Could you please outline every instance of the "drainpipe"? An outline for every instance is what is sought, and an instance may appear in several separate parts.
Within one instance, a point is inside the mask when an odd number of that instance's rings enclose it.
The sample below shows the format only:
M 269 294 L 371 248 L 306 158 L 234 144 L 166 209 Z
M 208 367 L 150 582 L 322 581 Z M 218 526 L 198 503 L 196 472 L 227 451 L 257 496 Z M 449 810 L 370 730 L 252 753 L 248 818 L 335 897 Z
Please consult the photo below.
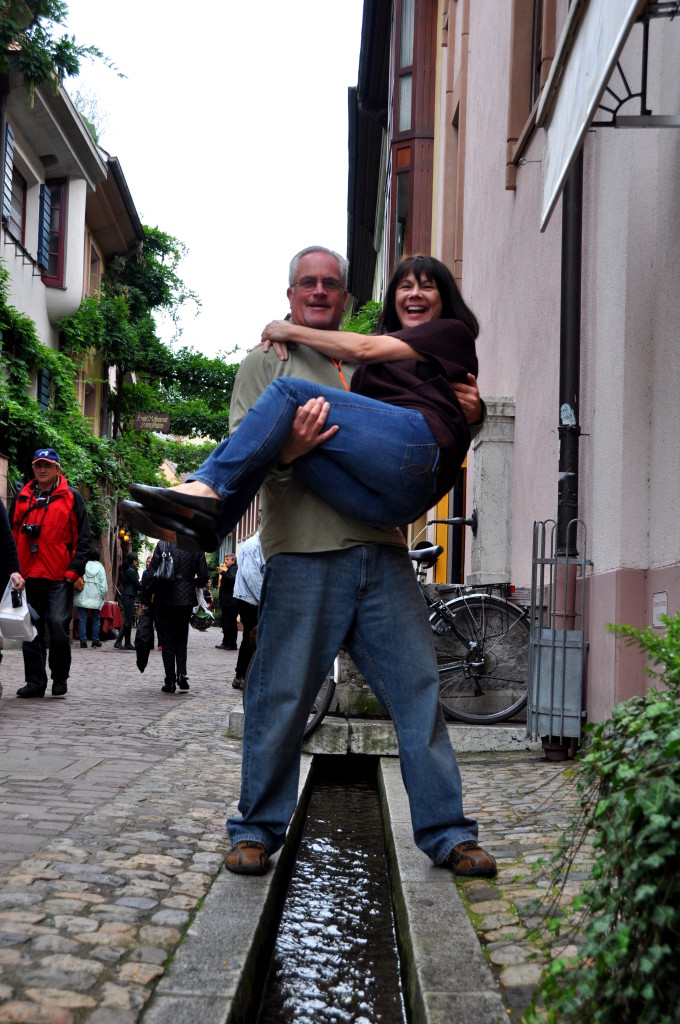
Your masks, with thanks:
M 578 517 L 578 449 L 580 432 L 579 415 L 582 240 L 582 216 L 583 152 L 581 148 L 563 189 L 561 269 L 559 412 L 559 441 L 558 503 L 556 530 L 555 602 L 553 623 L 545 622 L 558 631 L 573 630 L 576 624 L 576 563 L 572 560 L 578 555 L 576 529 L 568 530 L 569 523 Z M 566 738 L 560 742 L 558 737 L 542 736 L 542 744 L 547 753 L 550 749 L 552 759 L 559 760 L 566 758 L 573 742 Z
M 581 148 L 563 190 L 560 340 L 559 417 L 558 433 L 560 442 L 559 450 L 558 497 L 556 541 L 556 555 L 573 557 L 577 555 L 575 530 L 568 532 L 568 523 L 578 517 L 578 466 L 580 427 L 579 418 L 580 367 L 582 236 L 583 152 Z

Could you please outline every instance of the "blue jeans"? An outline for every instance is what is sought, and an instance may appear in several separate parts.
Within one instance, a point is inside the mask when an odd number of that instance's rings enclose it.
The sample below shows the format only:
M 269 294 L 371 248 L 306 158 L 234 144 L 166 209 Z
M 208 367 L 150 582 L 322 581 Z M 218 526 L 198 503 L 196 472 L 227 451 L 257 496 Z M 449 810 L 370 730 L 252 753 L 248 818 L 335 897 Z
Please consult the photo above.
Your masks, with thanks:
M 332 405 L 325 428 L 337 424 L 340 428 L 336 435 L 294 462 L 294 471 L 304 483 L 344 516 L 383 527 L 391 527 L 413 521 L 433 504 L 439 485 L 439 448 L 422 414 L 334 388 L 325 396 Z M 319 384 L 295 378 L 279 378 L 269 384 L 233 435 L 221 442 L 190 479 L 205 482 L 226 502 L 221 529 L 223 537 L 235 526 L 249 506 L 287 440 L 298 408 L 325 391 Z
M 297 798 L 303 730 L 314 698 L 340 647 L 344 646 L 393 720 L 398 740 L 401 770 L 408 795 L 415 843 L 437 864 L 442 863 L 454 845 L 477 837 L 477 823 L 463 814 L 461 778 L 438 699 L 438 673 L 426 606 L 417 588 L 412 566 L 404 549 L 380 544 L 311 555 L 278 554 L 268 560 L 261 600 L 257 646 L 249 674 L 244 729 L 240 817 L 230 818 L 226 824 L 232 844 L 246 839 L 261 842 L 270 854 L 281 847 Z
M 100 609 L 91 609 L 79 606 L 77 610 L 78 611 L 79 631 L 79 638 L 81 642 L 86 642 L 87 636 L 86 636 L 88 612 L 91 614 L 92 628 L 91 639 L 93 643 L 99 642 L 100 628 Z
M 73 584 L 65 581 L 53 581 L 41 579 L 26 579 L 26 600 L 38 617 L 32 620 L 37 630 L 37 636 L 31 641 L 24 641 L 22 645 L 26 685 L 44 692 L 47 685 L 46 663 L 47 659 L 46 626 L 49 630 L 49 666 L 53 682 L 64 682 L 68 679 L 71 662 L 71 623 L 73 615 Z

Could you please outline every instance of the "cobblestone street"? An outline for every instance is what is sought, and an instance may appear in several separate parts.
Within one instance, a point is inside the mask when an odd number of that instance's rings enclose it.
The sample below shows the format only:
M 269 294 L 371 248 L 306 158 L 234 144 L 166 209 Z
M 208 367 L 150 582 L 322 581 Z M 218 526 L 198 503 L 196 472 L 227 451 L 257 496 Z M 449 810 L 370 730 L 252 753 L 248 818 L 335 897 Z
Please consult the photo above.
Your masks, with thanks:
M 163 675 L 160 654 L 155 650 L 143 675 L 138 672 L 134 654 L 119 653 L 109 641 L 99 650 L 74 648 L 68 697 L 26 701 L 13 696 L 23 681 L 21 650 L 6 650 L 2 666 L 4 694 L 0 703 L 0 874 L 0 1022 L 19 1021 L 29 1024 L 131 1024 L 137 1020 L 220 870 L 226 846 L 224 819 L 235 808 L 240 782 L 240 742 L 225 737 L 229 710 L 241 697 L 231 686 L 237 653 L 214 649 L 222 635 L 215 629 L 202 634 L 191 630 L 189 652 L 189 693 L 161 694 Z M 482 841 L 499 859 L 499 877 L 492 883 L 472 881 L 460 885 L 473 923 L 485 945 L 506 1005 L 516 1020 L 530 998 L 548 948 L 532 932 L 543 918 L 531 902 L 548 887 L 544 873 L 531 878 L 533 863 L 548 854 L 573 817 L 576 800 L 573 781 L 564 776 L 570 765 L 547 763 L 540 752 L 461 756 L 467 811 L 480 819 Z M 568 911 L 577 880 L 559 896 Z

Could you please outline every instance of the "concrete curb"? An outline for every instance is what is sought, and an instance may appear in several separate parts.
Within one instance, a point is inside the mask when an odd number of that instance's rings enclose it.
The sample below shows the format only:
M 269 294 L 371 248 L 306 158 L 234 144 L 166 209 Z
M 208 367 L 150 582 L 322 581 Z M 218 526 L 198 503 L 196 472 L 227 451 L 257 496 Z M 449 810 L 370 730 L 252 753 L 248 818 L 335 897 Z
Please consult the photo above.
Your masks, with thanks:
M 311 790 L 310 774 L 311 759 L 303 756 L 298 803 L 283 849 L 272 858 L 272 867 L 266 876 L 248 877 L 235 875 L 222 868 L 215 880 L 140 1019 L 145 1024 L 213 1024 L 241 1023 L 255 1019 L 262 994 L 262 980 L 266 974 L 276 940 L 280 918 L 304 823 Z
M 414 846 L 409 808 L 398 763 L 383 758 L 380 763 L 379 786 L 386 840 L 388 862 L 401 956 L 406 998 L 412 1024 L 449 1024 L 453 1021 L 474 1021 L 478 1024 L 499 1024 L 508 1017 L 497 984 L 488 966 L 451 871 L 434 867 L 427 857 Z
M 398 747 L 394 727 L 388 719 L 353 719 L 328 714 L 315 732 L 304 742 L 303 750 L 309 754 L 350 754 L 393 757 L 398 756 Z M 459 723 L 446 723 L 455 753 L 504 752 L 542 750 L 541 742 L 527 739 L 525 725 L 505 723 L 492 726 L 470 726 Z M 242 740 L 244 713 L 242 707 L 233 707 L 229 714 L 228 734 L 231 739 Z
M 261 988 L 276 940 L 277 930 L 304 823 L 311 787 L 309 758 L 304 758 L 298 805 L 283 850 L 273 858 L 273 869 L 263 878 L 245 878 L 220 871 L 140 1019 L 145 1024 L 243 1024 L 255 1019 L 262 993 Z M 413 1024 L 450 1024 L 451 1020 L 475 1019 L 480 1024 L 495 1024 L 508 1019 L 502 1000 L 450 871 L 437 869 L 413 844 L 407 796 L 402 783 L 398 762 L 388 759 L 380 760 L 379 787 L 395 913 L 402 942 L 401 952 L 406 996 Z

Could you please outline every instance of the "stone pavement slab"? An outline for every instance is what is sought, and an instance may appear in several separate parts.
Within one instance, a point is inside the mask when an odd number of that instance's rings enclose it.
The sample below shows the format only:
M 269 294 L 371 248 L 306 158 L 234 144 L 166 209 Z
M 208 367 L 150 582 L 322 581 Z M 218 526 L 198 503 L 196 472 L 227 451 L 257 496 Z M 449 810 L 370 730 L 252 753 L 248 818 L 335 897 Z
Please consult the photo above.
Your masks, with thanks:
M 22 681 L 21 651 L 8 651 L 1 667 L 4 692 L 0 706 L 0 1020 L 65 1024 L 168 1024 L 242 1020 L 253 1002 L 266 947 L 258 921 L 275 918 L 293 846 L 283 848 L 274 870 L 262 880 L 233 876 L 224 871 L 225 818 L 235 809 L 240 783 L 240 743 L 226 735 L 230 712 L 242 699 L 231 687 L 236 653 L 214 650 L 214 632 L 190 633 L 189 693 L 162 695 L 163 673 L 157 651 L 141 676 L 133 658 L 110 650 L 74 649 L 73 674 L 65 700 L 22 701 L 13 694 Z M 518 1020 L 532 993 L 542 962 L 556 951 L 551 943 L 537 944 L 531 929 L 544 921 L 531 899 L 550 889 L 543 874 L 532 875 L 533 863 L 551 849 L 575 812 L 574 788 L 563 767 L 549 763 L 533 750 L 460 756 L 467 811 L 480 819 L 482 840 L 499 857 L 499 880 L 455 882 L 447 872 L 433 868 L 414 846 L 397 763 L 383 761 L 384 814 L 404 930 L 418 1018 L 432 1022 L 468 1019 L 465 1000 L 477 998 L 476 1020 L 494 1021 L 500 1005 L 504 1019 Z M 574 889 L 562 895 L 568 911 Z

